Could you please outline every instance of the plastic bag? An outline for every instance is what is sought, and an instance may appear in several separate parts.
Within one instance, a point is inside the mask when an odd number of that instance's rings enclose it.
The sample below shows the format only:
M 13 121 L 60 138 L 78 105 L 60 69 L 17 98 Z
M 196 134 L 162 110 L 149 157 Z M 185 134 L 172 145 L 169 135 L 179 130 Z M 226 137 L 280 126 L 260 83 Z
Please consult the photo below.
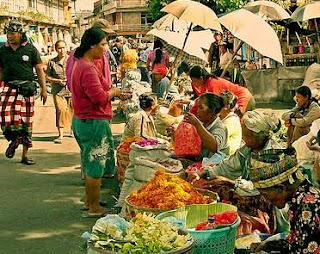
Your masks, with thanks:
M 202 142 L 200 137 L 196 129 L 193 125 L 190 124 L 185 122 L 181 122 L 178 127 L 175 133 L 175 144 L 174 151 L 176 155 L 182 157 L 195 156 L 199 155 L 202 149 Z

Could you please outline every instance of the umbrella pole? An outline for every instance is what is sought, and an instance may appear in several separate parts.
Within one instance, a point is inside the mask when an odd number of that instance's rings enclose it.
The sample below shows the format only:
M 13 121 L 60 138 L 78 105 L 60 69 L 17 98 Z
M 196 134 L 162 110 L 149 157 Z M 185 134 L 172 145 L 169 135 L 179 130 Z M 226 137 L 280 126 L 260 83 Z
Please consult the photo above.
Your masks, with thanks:
M 164 100 L 166 100 L 169 92 L 170 88 L 174 81 L 176 72 L 177 72 L 177 69 L 183 54 L 183 50 L 180 50 L 179 53 L 174 62 L 172 68 L 170 81 L 166 89 L 166 94 L 165 92 Z
M 314 20 L 317 34 L 318 43 L 320 44 L 319 31 L 317 22 L 316 17 Z
M 232 57 L 227 64 L 222 73 L 220 77 L 223 78 L 226 73 L 228 68 L 233 61 L 234 58 L 237 53 L 242 46 L 244 42 L 242 40 L 238 45 L 233 54 Z
M 164 97 L 164 99 L 165 101 L 167 97 L 171 86 L 174 81 L 175 75 L 177 71 L 178 65 L 179 64 L 182 57 L 183 51 L 185 47 L 187 40 L 192 28 L 193 23 L 191 22 L 190 26 L 189 27 L 188 31 L 185 38 L 183 46 L 175 60 L 175 62 L 174 62 L 171 74 L 170 82 L 167 87 L 166 89 L 166 93 Z

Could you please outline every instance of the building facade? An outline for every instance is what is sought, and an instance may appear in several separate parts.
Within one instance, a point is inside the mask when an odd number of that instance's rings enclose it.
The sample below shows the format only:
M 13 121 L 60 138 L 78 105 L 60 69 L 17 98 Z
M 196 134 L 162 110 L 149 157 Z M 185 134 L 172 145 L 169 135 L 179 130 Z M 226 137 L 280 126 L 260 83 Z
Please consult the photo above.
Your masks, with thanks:
M 152 22 L 151 15 L 148 13 L 147 2 L 146 0 L 100 0 L 101 4 L 101 8 L 102 16 L 109 21 L 112 25 L 114 30 L 120 35 L 131 35 L 144 34 L 151 29 Z
M 11 17 L 17 18 L 23 20 L 31 20 L 34 22 L 41 22 L 45 24 L 59 25 L 64 26 L 69 26 L 72 22 L 72 2 L 75 1 L 63 0 L 0 0 L 0 17 L 4 18 L 6 17 L 10 18 Z

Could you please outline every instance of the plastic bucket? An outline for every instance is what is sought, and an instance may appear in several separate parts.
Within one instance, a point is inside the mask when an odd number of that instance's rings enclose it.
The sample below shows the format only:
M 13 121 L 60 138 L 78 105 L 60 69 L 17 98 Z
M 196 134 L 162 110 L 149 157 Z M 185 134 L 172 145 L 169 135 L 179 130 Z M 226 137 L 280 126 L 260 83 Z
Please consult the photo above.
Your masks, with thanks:
M 187 231 L 194 237 L 195 241 L 194 254 L 233 254 L 235 248 L 236 232 L 237 228 L 241 221 L 239 217 L 237 219 L 232 225 L 228 226 L 218 229 L 199 231 L 195 231 L 193 228 L 199 223 L 206 221 L 209 213 L 214 213 L 212 214 L 228 211 L 228 210 L 237 211 L 237 207 L 228 204 L 218 203 L 219 204 L 199 205 L 192 205 L 184 207 L 184 211 L 180 209 L 168 211 L 158 215 L 156 218 L 161 220 L 167 217 L 174 217 L 180 220 L 183 218 L 182 214 L 184 213 Z

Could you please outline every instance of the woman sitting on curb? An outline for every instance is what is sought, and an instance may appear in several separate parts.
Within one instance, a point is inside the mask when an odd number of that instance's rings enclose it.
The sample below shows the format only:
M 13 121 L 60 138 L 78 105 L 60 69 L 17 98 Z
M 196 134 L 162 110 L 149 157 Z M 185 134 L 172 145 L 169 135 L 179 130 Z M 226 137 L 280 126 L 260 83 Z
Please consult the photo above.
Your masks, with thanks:
M 282 116 L 282 118 L 285 122 L 285 124 L 288 128 L 287 135 L 287 142 L 288 146 L 291 146 L 293 142 L 297 140 L 301 137 L 309 133 L 312 122 L 320 117 L 320 108 L 315 98 L 312 97 L 311 91 L 309 87 L 305 86 L 301 86 L 296 90 L 295 99 L 297 104 L 294 108 L 289 111 L 285 112 Z

